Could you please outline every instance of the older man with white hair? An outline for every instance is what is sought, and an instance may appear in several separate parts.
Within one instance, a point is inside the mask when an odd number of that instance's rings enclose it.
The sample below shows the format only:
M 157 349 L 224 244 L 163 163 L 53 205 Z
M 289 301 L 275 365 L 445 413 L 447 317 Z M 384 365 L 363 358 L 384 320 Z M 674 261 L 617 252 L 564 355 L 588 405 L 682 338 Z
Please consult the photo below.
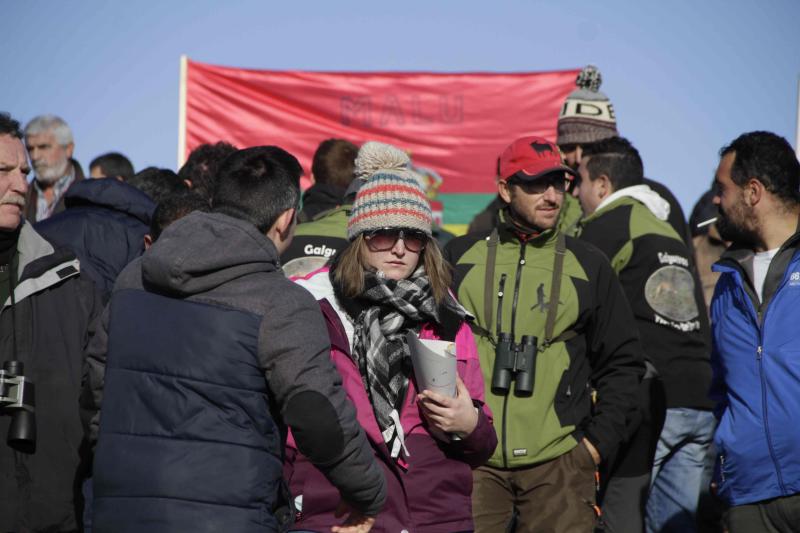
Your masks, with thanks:
M 25 215 L 30 222 L 38 222 L 64 209 L 64 195 L 71 185 L 85 178 L 78 162 L 72 158 L 74 147 L 73 135 L 67 123 L 56 115 L 42 115 L 34 118 L 27 125 L 24 132 L 25 142 L 35 174 L 35 177 L 29 189 L 26 201 L 27 207 Z

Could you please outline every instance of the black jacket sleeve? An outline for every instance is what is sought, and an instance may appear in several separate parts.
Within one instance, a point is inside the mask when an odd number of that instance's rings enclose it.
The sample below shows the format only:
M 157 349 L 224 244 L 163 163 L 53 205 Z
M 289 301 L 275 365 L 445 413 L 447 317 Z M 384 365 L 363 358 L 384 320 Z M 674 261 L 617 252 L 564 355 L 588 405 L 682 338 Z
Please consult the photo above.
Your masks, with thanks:
M 373 517 L 378 513 L 386 499 L 386 487 L 381 468 L 376 462 L 365 435 L 357 421 L 355 410 L 343 390 L 340 376 L 330 358 L 330 345 L 324 320 L 318 304 L 308 292 L 298 286 L 292 284 L 275 296 L 273 311 L 262 320 L 259 343 L 259 358 L 265 370 L 267 380 L 284 420 L 291 429 L 300 452 L 307 457 L 340 491 L 344 500 L 360 512 Z
M 595 446 L 602 457 L 606 458 L 613 452 L 626 435 L 626 420 L 637 404 L 639 384 L 645 372 L 643 354 L 632 312 L 619 282 L 609 262 L 596 250 L 598 267 L 595 273 L 595 292 L 593 314 L 587 329 L 587 344 L 592 370 L 591 380 L 597 392 L 595 413 L 585 430 L 586 437 Z

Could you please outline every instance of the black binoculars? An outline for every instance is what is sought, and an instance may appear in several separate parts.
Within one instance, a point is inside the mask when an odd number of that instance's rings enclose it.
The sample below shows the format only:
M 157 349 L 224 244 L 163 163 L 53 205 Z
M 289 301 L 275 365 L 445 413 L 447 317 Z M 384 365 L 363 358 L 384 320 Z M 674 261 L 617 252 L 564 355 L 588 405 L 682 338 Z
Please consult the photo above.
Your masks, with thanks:
M 24 366 L 22 362 L 12 360 L 4 362 L 0 374 L 0 415 L 11 415 L 11 422 L 8 433 L 7 440 L 8 445 L 16 450 L 31 453 L 35 450 L 36 436 L 35 409 L 35 385 L 24 376 Z
M 491 386 L 492 392 L 496 394 L 508 394 L 512 380 L 516 381 L 514 391 L 516 396 L 532 396 L 535 375 L 535 369 L 537 349 L 537 337 L 527 335 L 521 336 L 521 343 L 515 343 L 512 335 L 508 333 L 499 333 L 498 340 L 495 350 L 495 358 Z

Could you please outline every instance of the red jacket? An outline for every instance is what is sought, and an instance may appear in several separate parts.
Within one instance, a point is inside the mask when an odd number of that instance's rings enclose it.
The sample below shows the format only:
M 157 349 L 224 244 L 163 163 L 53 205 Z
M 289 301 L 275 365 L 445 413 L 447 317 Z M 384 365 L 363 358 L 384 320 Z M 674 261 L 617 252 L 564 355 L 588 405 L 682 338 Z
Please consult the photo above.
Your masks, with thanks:
M 484 404 L 484 382 L 472 333 L 466 322 L 461 324 L 455 336 L 458 372 L 479 409 L 478 424 L 471 434 L 462 440 L 445 443 L 434 438 L 428 430 L 417 406 L 417 388 L 412 374 L 400 416 L 409 455 L 399 462 L 391 458 L 389 450 L 384 442 L 358 368 L 350 356 L 350 343 L 339 315 L 329 301 L 322 299 L 320 303 L 331 338 L 331 357 L 341 375 L 347 395 L 356 408 L 359 422 L 364 430 L 383 469 L 387 484 L 387 501 L 372 530 L 376 532 L 401 532 L 448 533 L 473 529 L 471 511 L 472 469 L 484 463 L 494 451 L 497 441 L 490 410 Z M 339 493 L 310 462 L 297 451 L 290 434 L 287 445 L 284 469 L 293 497 L 302 496 L 302 508 L 294 529 L 328 532 L 331 526 L 344 521 L 333 514 L 340 500 Z M 419 336 L 423 339 L 439 339 L 439 332 L 430 324 L 423 327 Z

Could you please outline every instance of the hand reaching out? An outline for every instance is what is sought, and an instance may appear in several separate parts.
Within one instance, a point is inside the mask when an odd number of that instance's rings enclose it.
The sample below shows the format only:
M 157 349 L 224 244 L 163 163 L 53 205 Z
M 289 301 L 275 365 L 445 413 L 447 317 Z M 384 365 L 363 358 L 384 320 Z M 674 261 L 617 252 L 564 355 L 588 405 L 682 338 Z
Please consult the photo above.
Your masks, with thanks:
M 457 396 L 452 398 L 427 390 L 422 391 L 417 397 L 422 414 L 432 427 L 446 433 L 455 434 L 461 437 L 467 437 L 475 428 L 478 421 L 478 412 L 472 402 L 469 391 L 461 379 L 457 375 L 456 388 Z
M 339 504 L 334 514 L 338 518 L 343 516 L 349 512 L 349 514 L 342 524 L 331 528 L 331 533 L 368 533 L 374 524 L 376 518 L 367 516 L 349 507 L 343 499 Z

